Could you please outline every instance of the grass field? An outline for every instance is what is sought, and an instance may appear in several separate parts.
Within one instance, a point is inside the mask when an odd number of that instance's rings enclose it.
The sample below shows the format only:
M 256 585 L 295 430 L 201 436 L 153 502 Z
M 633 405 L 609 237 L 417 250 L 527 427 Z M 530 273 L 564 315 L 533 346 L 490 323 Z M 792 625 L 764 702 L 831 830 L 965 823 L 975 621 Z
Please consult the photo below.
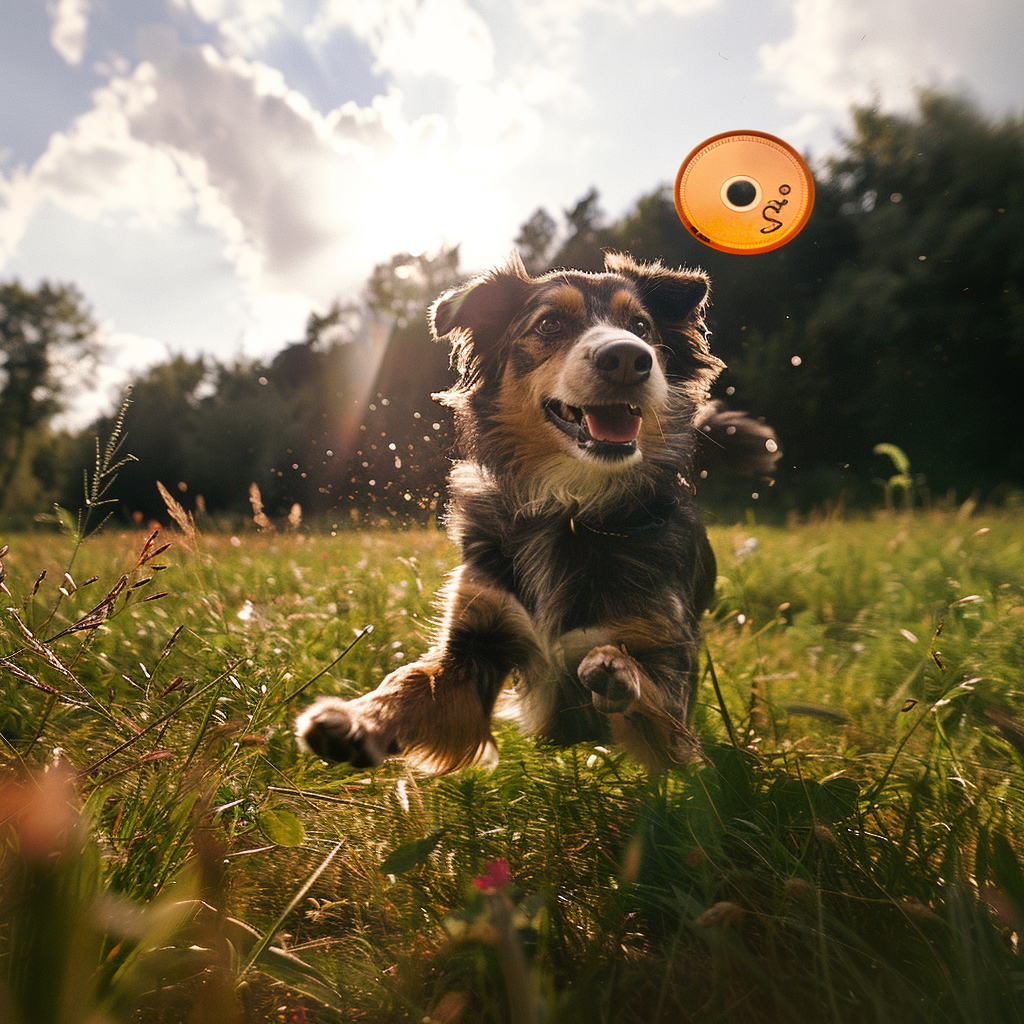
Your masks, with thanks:
M 56 533 L 4 537 L 0 625 L 0 1021 L 194 1021 L 681 1022 L 690 1021 L 979 1022 L 1024 1020 L 1024 978 L 1017 943 L 1024 921 L 1024 526 L 1010 514 L 962 510 L 791 526 L 712 528 L 720 573 L 695 717 L 709 760 L 648 779 L 616 751 L 593 746 L 548 750 L 501 724 L 498 768 L 424 779 L 395 762 L 371 773 L 329 767 L 299 752 L 290 731 L 295 712 L 319 693 L 359 694 L 426 646 L 434 592 L 456 556 L 439 531 L 212 534 L 101 531 L 78 548 Z

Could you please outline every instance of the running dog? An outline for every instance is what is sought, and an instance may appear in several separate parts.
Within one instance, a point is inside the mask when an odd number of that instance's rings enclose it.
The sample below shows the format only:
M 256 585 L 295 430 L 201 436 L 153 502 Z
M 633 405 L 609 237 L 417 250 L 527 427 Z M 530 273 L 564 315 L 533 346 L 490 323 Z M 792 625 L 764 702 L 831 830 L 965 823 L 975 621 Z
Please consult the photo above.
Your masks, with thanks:
M 354 699 L 320 698 L 299 717 L 296 731 L 304 747 L 324 759 L 368 768 L 399 754 L 429 771 L 445 772 L 496 757 L 490 722 L 500 693 L 511 679 L 518 719 L 526 729 L 555 744 L 615 740 L 652 770 L 699 757 L 699 745 L 688 724 L 698 662 L 701 618 L 712 597 L 717 565 L 692 497 L 696 448 L 733 447 L 747 470 L 769 473 L 779 452 L 771 429 L 707 400 L 710 386 L 725 365 L 709 351 L 703 316 L 710 286 L 704 273 L 636 262 L 626 255 L 608 254 L 603 274 L 560 269 L 532 279 L 515 255 L 506 265 L 440 297 L 429 313 L 432 335 L 449 341 L 457 383 L 437 398 L 454 409 L 459 458 L 450 476 L 446 526 L 463 559 L 442 592 L 443 616 L 433 645 L 421 659 L 391 672 L 373 692 Z

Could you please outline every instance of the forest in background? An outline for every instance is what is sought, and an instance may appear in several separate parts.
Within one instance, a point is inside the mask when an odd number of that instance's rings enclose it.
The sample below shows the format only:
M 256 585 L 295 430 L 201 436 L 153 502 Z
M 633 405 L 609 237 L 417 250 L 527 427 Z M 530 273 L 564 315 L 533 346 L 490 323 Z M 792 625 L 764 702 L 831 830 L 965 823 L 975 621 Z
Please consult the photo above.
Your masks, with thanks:
M 680 225 L 668 185 L 642 196 L 621 220 L 607 221 L 594 188 L 559 220 L 540 207 L 511 242 L 535 274 L 559 265 L 597 271 L 608 248 L 675 266 L 701 266 L 712 276 L 711 347 L 728 364 L 714 395 L 767 420 L 777 430 L 784 453 L 774 484 L 710 480 L 699 497 L 713 508 L 743 507 L 757 491 L 759 517 L 825 507 L 877 505 L 898 478 L 900 500 L 1019 501 L 1024 487 L 1024 437 L 1019 412 L 1024 370 L 1024 116 L 990 120 L 965 98 L 924 91 L 910 117 L 859 107 L 841 153 L 817 171 L 815 212 L 800 235 L 783 248 L 752 257 L 724 254 L 702 246 Z M 298 505 L 305 519 L 326 523 L 433 518 L 439 510 L 453 443 L 449 412 L 429 397 L 451 381 L 446 352 L 428 337 L 425 308 L 441 292 L 484 268 L 461 268 L 457 246 L 427 255 L 397 254 L 374 270 L 360 299 L 310 316 L 305 334 L 265 362 L 175 357 L 133 380 L 121 454 L 135 457 L 119 470 L 115 495 L 119 514 L 128 521 L 165 514 L 157 480 L 188 508 L 228 522 L 250 513 L 254 483 L 269 517 L 285 517 Z M 33 292 L 15 282 L 0 283 L 0 522 L 22 526 L 57 505 L 74 510 L 83 505 L 82 480 L 96 460 L 96 438 L 110 436 L 116 412 L 76 434 L 53 430 L 68 376 L 95 358 L 95 330 L 86 299 L 71 285 L 42 284 Z M 909 459 L 908 471 L 875 449 L 893 445 Z

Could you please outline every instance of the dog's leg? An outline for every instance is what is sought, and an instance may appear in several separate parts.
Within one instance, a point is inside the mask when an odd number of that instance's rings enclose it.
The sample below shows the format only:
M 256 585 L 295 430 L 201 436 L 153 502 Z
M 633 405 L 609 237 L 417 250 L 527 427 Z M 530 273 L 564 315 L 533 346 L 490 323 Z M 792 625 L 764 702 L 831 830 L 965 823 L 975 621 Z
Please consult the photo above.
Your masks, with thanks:
M 679 648 L 643 652 L 644 664 L 629 654 L 624 646 L 602 645 L 592 649 L 580 663 L 578 673 L 580 680 L 590 691 L 594 708 L 607 715 L 614 739 L 626 748 L 649 769 L 658 770 L 672 763 L 690 761 L 699 756 L 699 743 L 688 727 L 689 693 L 692 683 L 688 660 L 680 657 Z
M 625 648 L 612 645 L 604 645 L 593 648 L 578 666 L 578 677 L 591 692 L 594 707 L 603 714 L 623 713 L 631 709 L 641 698 L 645 680 L 645 674 L 639 663 L 626 652 Z
M 443 772 L 471 764 L 495 754 L 490 720 L 496 699 L 510 673 L 542 655 L 528 614 L 514 597 L 463 565 L 453 575 L 445 594 L 445 615 L 438 642 L 420 660 L 390 673 L 373 692 L 352 700 L 329 697 L 318 700 L 298 718 L 296 730 L 301 742 L 311 751 L 328 760 L 349 762 L 358 767 L 378 766 L 387 756 L 404 755 L 430 771 Z

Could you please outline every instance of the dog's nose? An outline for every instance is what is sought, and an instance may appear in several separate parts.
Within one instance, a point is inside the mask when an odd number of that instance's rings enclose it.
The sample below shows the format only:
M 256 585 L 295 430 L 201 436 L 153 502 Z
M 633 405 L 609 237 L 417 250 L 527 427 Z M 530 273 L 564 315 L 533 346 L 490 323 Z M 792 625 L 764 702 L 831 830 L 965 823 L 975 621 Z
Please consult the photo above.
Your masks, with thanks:
M 641 342 L 626 339 L 609 342 L 597 349 L 593 357 L 595 367 L 605 378 L 614 383 L 624 385 L 632 385 L 641 383 L 649 377 L 653 364 L 653 357 L 651 349 Z

